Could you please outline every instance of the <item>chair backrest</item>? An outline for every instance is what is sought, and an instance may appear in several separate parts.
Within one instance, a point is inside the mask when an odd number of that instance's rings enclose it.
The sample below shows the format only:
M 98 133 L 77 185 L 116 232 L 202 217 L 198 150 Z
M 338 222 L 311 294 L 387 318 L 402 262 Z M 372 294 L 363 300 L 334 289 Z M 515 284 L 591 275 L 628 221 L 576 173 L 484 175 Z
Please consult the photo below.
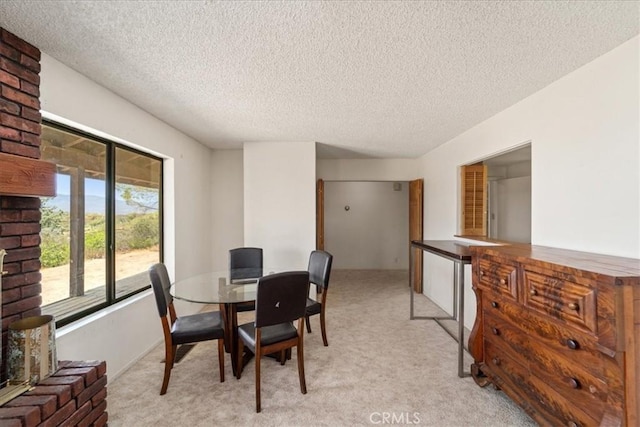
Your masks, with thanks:
M 306 303 L 308 293 L 309 275 L 308 271 L 293 271 L 274 274 L 262 277 L 258 280 L 257 291 L 255 325 L 256 328 L 274 325 L 287 322 L 291 322 L 304 316 L 305 315 Z
M 258 278 L 262 276 L 263 272 L 263 252 L 262 248 L 250 247 L 242 247 L 229 250 L 229 256 L 230 280 L 253 278 Z
M 329 252 L 318 250 L 313 250 L 310 255 L 308 268 L 310 283 L 314 284 L 320 288 L 328 289 L 333 257 Z
M 166 267 L 163 263 L 156 263 L 149 268 L 148 270 L 157 305 L 158 310 L 160 317 L 165 317 L 167 314 L 167 306 L 173 302 L 173 298 L 169 292 L 171 283 Z

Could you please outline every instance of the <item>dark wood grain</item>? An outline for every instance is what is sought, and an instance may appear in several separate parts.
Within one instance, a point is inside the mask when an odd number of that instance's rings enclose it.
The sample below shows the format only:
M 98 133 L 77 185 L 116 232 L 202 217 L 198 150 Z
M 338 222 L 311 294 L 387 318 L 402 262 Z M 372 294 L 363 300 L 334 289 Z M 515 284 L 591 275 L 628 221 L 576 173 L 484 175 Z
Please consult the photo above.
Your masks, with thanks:
M 490 259 L 479 259 L 479 266 L 478 279 L 482 285 L 495 292 L 514 299 L 518 300 L 518 289 L 516 285 L 516 279 L 517 265 L 515 264 L 496 262 Z
M 479 385 L 493 384 L 505 392 L 541 425 L 610 425 L 637 426 L 640 407 L 640 284 L 640 260 L 526 245 L 471 247 L 473 287 L 477 300 L 477 315 L 469 341 L 469 349 L 474 359 L 472 374 Z
M 48 197 L 55 196 L 56 190 L 55 180 L 56 172 L 56 165 L 48 162 L 4 153 L 0 153 L 0 195 L 11 196 L 37 196 Z

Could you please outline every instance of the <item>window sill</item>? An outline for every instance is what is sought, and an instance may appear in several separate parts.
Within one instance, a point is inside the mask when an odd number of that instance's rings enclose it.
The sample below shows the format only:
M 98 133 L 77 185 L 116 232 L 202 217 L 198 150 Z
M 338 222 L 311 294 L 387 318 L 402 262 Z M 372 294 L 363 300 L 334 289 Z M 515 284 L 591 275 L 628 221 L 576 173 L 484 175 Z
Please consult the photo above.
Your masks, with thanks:
M 96 312 L 61 327 L 56 329 L 56 338 L 59 338 L 78 329 L 82 328 L 92 323 L 101 318 L 105 317 L 118 311 L 131 304 L 135 303 L 140 300 L 148 297 L 153 294 L 150 289 L 139 293 L 134 296 L 127 298 L 120 302 L 116 303 Z

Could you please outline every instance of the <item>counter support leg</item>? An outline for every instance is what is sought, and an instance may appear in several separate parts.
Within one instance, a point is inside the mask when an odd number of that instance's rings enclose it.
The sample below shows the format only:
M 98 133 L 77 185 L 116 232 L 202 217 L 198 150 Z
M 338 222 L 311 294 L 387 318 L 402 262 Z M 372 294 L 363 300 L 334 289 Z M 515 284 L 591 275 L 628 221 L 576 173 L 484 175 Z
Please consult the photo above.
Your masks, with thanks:
M 456 241 L 416 241 L 410 241 L 409 250 L 410 250 L 409 259 L 410 265 L 409 269 L 410 305 L 410 319 L 424 319 L 433 320 L 447 332 L 458 343 L 458 377 L 470 376 L 469 372 L 464 372 L 463 366 L 464 362 L 465 341 L 464 330 L 464 266 L 470 264 L 472 260 L 471 254 L 467 246 Z M 453 300 L 452 315 L 438 316 L 428 316 L 416 315 L 414 307 L 415 300 L 414 291 L 414 274 L 423 276 L 424 270 L 417 272 L 413 271 L 414 257 L 417 250 L 428 252 L 454 262 L 453 279 Z M 456 334 L 455 327 L 447 327 L 443 321 L 457 321 L 458 329 Z M 423 294 L 428 300 L 427 294 Z
M 413 253 L 414 251 L 411 245 L 409 247 L 409 280 L 410 302 L 410 319 L 413 320 L 414 318 L 414 304 L 413 273 L 414 275 L 413 268 L 414 264 L 413 263 Z
M 464 353 L 464 265 L 458 262 L 454 262 L 455 266 L 454 289 L 456 290 L 458 322 L 458 376 L 462 378 L 468 375 L 464 371 L 463 363 Z

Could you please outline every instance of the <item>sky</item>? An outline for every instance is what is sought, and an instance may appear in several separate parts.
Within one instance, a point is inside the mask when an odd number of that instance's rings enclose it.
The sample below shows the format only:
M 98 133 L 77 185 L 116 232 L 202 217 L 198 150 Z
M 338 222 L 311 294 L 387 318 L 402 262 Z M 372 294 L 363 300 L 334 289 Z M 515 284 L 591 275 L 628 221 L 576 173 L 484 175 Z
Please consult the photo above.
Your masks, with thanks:
M 85 213 L 91 213 L 104 214 L 105 210 L 105 197 L 106 185 L 104 180 L 85 178 Z M 61 211 L 69 212 L 70 206 L 70 176 L 66 174 L 56 174 L 56 197 L 51 198 L 47 205 L 63 210 Z M 129 206 L 121 196 L 120 192 L 116 190 L 116 214 L 123 214 L 140 212 L 140 209 L 135 206 Z
M 89 178 L 85 178 L 85 195 L 90 196 L 105 197 L 105 181 Z M 65 174 L 56 174 L 57 181 L 56 194 L 59 195 L 70 195 L 70 176 Z M 118 191 L 115 197 L 119 200 L 123 200 Z

